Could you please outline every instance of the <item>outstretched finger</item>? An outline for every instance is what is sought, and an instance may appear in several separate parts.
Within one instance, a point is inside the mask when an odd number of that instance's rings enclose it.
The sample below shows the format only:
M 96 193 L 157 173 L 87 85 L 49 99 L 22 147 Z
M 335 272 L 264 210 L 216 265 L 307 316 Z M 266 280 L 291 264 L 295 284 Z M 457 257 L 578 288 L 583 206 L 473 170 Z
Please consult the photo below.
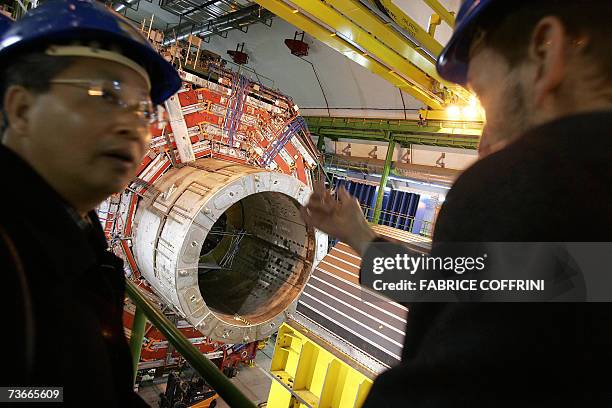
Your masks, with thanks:
M 326 190 L 324 178 L 321 178 L 315 182 L 313 186 L 313 190 L 314 194 L 320 195 L 324 194 Z
M 312 218 L 310 214 L 310 212 L 307 207 L 303 206 L 300 209 L 300 213 L 303 220 L 305 221 L 306 225 L 310 226 L 312 222 Z
M 341 186 L 338 190 L 338 198 L 340 202 L 344 204 L 349 202 L 353 199 L 352 195 L 348 192 L 344 186 Z
M 307 226 L 311 226 L 316 228 L 320 228 L 324 225 L 324 220 L 328 219 L 328 214 L 320 211 L 314 210 L 308 207 L 300 207 L 300 213 Z

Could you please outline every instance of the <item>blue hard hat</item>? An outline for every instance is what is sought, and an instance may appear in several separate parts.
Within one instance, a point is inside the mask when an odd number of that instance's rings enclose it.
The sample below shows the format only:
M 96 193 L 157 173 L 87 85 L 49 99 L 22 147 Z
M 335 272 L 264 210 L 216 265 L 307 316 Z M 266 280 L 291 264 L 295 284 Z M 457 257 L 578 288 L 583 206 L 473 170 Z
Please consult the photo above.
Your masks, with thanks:
M 451 38 L 443 50 L 438 58 L 436 67 L 439 74 L 445 80 L 465 86 L 467 83 L 467 77 L 469 60 L 468 59 L 472 38 L 470 34 L 474 24 L 488 6 L 494 2 L 494 0 L 466 0 L 462 4 L 456 18 L 455 29 Z
M 144 68 L 150 77 L 151 85 L 151 98 L 154 104 L 160 104 L 178 91 L 181 86 L 181 80 L 175 68 L 160 55 L 138 29 L 125 19 L 94 0 L 50 0 L 28 12 L 24 17 L 13 24 L 0 40 L 0 66 L 6 65 L 12 56 L 54 44 L 69 44 L 73 42 L 112 44 L 120 47 L 124 55 Z
M 4 32 L 8 30 L 13 23 L 13 20 L 3 14 L 0 14 L 0 38 L 4 33 Z

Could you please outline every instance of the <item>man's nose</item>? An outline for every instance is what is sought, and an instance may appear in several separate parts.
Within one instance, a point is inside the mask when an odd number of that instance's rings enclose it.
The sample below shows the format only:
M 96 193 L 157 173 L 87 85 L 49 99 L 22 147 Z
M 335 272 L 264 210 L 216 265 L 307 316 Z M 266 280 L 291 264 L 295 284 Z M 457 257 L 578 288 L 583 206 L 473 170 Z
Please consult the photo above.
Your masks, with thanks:
M 149 124 L 137 119 L 133 118 L 130 120 L 126 119 L 118 121 L 113 130 L 113 133 L 120 138 L 129 140 L 138 144 L 144 155 L 146 149 L 150 142 L 152 137 Z

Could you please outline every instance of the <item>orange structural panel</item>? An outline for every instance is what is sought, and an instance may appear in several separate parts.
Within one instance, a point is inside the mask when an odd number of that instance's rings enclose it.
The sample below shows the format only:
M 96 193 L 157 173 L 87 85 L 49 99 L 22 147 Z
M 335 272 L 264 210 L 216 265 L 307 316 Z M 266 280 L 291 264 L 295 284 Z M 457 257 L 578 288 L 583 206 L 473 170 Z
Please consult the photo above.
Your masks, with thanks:
M 223 122 L 223 117 L 218 116 L 212 113 L 204 111 L 198 111 L 184 115 L 185 121 L 187 128 L 190 128 L 198 126 L 203 123 L 209 123 L 217 125 L 221 125 Z
M 300 156 L 298 152 L 295 148 L 291 143 L 287 142 L 284 147 L 285 150 L 295 161 L 296 157 L 296 156 Z
M 136 205 L 138 200 L 138 196 L 134 194 L 131 195 L 130 202 L 127 217 L 125 231 L 125 236 L 131 236 L 132 224 L 132 220 Z
M 115 216 L 115 214 L 109 211 L 106 215 L 106 217 L 104 229 L 104 233 L 107 238 L 110 234 Z
M 308 184 L 303 158 L 300 156 L 295 162 L 296 171 L 296 175 L 299 180 L 306 184 Z
M 161 136 L 164 134 L 170 134 L 172 133 L 172 129 L 169 123 L 166 124 L 165 127 L 160 129 L 157 123 L 150 127 L 150 131 L 153 139 Z
M 197 88 L 199 89 L 188 91 L 178 93 L 179 101 L 180 105 L 184 107 L 190 106 L 208 101 L 212 103 L 218 104 L 222 104 L 222 95 L 216 92 L 214 92 L 205 88 Z
M 207 156 L 211 154 L 211 148 L 207 149 L 197 153 L 195 153 L 195 157 L 197 158 L 201 158 Z
M 134 258 L 132 252 L 127 243 L 126 240 L 121 240 L 121 246 L 126 257 L 129 265 L 131 269 L 136 277 L 140 277 L 140 273 Z
M 227 95 L 220 94 L 222 93 L 215 92 L 205 88 L 200 88 L 195 91 L 195 92 L 202 96 L 197 96 L 203 100 L 211 101 L 212 103 L 219 104 L 224 104 L 222 99 Z
M 284 161 L 280 155 L 277 155 L 274 159 L 274 161 L 278 166 L 281 171 L 286 174 L 291 174 L 291 170 L 288 164 Z

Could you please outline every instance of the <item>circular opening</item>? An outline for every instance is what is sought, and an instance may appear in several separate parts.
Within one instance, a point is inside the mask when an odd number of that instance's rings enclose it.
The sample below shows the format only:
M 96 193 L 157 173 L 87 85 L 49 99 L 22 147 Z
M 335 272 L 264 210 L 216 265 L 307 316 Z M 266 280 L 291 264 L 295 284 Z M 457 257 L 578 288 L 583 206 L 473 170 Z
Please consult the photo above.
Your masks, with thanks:
M 208 307 L 220 320 L 236 325 L 254 325 L 270 320 L 288 307 L 297 297 L 306 283 L 314 257 L 315 243 L 314 230 L 305 226 L 299 214 L 299 203 L 287 195 L 276 192 L 264 192 L 251 195 L 235 203 L 215 222 L 203 244 L 199 261 L 199 290 Z
M 202 257 L 205 256 L 212 255 L 212 251 L 213 251 L 218 247 L 222 240 L 225 232 L 227 228 L 227 213 L 223 213 L 217 220 L 212 227 L 210 232 L 207 236 L 203 244 L 200 254 L 200 263 L 202 263 Z

